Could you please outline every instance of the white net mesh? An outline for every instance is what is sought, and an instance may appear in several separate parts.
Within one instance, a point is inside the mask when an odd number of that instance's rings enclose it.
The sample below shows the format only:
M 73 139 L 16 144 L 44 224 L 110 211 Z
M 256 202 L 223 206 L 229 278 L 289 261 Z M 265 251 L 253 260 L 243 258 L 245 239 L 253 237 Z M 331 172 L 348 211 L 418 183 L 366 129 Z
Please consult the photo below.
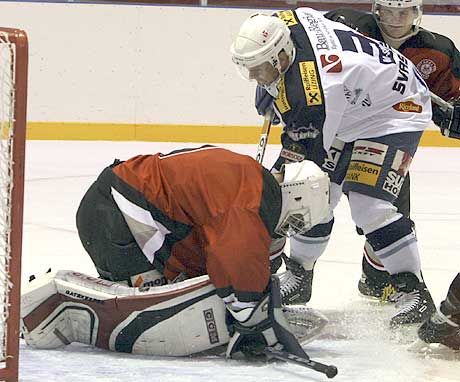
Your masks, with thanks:
M 6 322 L 8 318 L 9 305 L 8 292 L 12 285 L 10 280 L 8 271 L 10 256 L 11 208 L 12 172 L 12 148 L 14 114 L 14 75 L 15 45 L 10 43 L 7 34 L 0 32 L 0 362 L 4 362 L 6 355 Z

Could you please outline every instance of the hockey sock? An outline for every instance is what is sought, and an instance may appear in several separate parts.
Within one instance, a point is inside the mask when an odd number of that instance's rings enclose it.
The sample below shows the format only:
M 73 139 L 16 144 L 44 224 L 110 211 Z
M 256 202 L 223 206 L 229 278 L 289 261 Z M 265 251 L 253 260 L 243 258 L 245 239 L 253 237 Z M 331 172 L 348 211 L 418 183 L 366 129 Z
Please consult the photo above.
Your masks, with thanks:
M 316 261 L 319 258 L 326 248 L 329 240 L 334 221 L 333 218 L 328 222 L 323 224 L 319 224 L 314 227 L 305 234 L 292 237 L 290 244 L 290 258 L 303 265 L 306 270 L 312 270 Z
M 406 217 L 402 216 L 401 218 L 370 233 L 366 234 L 367 239 L 375 251 L 375 254 L 380 260 L 390 274 L 395 274 L 403 272 L 410 272 L 416 275 L 421 282 L 423 281 L 420 266 L 420 260 L 416 238 L 410 220 Z

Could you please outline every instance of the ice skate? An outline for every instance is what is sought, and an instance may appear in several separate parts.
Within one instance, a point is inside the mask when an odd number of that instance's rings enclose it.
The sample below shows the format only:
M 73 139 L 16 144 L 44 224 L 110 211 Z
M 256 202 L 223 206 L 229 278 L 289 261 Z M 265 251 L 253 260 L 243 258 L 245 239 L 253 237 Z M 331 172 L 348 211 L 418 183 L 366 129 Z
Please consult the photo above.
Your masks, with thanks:
M 429 344 L 435 343 L 444 345 L 452 349 L 460 350 L 460 315 L 452 316 L 443 314 L 442 312 L 438 311 L 433 314 L 428 320 L 424 322 L 418 330 L 418 335 L 421 340 L 426 343 Z
M 388 272 L 376 269 L 370 265 L 363 256 L 362 274 L 358 284 L 358 289 L 361 295 L 366 298 L 382 302 L 390 302 L 389 297 L 396 292 L 390 281 L 390 276 Z
M 287 271 L 280 275 L 282 301 L 284 305 L 305 304 L 310 301 L 312 290 L 313 270 L 305 270 L 303 266 L 296 261 L 283 255 Z
M 395 303 L 395 307 L 399 311 L 390 319 L 390 326 L 394 328 L 406 325 L 421 323 L 428 319 L 434 313 L 436 309 L 431 296 L 424 282 L 420 282 L 415 274 L 408 272 L 403 272 L 391 276 L 392 283 L 396 291 L 389 299 Z

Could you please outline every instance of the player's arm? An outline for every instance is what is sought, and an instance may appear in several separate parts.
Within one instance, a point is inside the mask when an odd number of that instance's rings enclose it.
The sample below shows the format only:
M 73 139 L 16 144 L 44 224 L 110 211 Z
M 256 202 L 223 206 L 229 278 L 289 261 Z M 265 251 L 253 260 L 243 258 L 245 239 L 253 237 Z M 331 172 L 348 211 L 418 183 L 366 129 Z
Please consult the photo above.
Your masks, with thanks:
M 436 74 L 436 78 L 428 80 L 430 86 L 430 90 L 436 95 L 440 97 L 449 103 L 451 107 L 440 106 L 433 102 L 433 122 L 439 126 L 443 135 L 453 138 L 460 139 L 460 53 L 452 41 L 446 37 L 436 34 L 437 41 L 442 50 L 435 53 L 443 56 L 449 60 L 449 64 L 444 69 L 440 68 Z
M 339 22 L 353 29 L 357 30 L 358 26 L 356 24 L 355 18 L 357 18 L 353 16 L 355 15 L 354 11 L 349 9 L 343 8 L 339 8 L 330 11 L 324 14 L 325 15 L 323 16 L 332 21 Z
M 236 353 L 241 352 L 248 356 L 256 356 L 261 355 L 267 346 L 278 346 L 301 357 L 305 354 L 293 334 L 281 309 L 279 285 L 270 279 L 269 253 L 271 237 L 257 210 L 233 208 L 224 215 L 217 218 L 204 230 L 208 244 L 205 250 L 207 254 L 207 268 L 210 279 L 216 287 L 218 295 L 224 300 L 227 309 L 230 339 L 226 355 L 230 357 Z
M 459 99 L 455 99 L 450 102 L 447 102 L 443 105 L 435 105 L 433 108 L 433 120 L 439 127 L 443 135 L 451 138 L 460 139 L 460 97 Z

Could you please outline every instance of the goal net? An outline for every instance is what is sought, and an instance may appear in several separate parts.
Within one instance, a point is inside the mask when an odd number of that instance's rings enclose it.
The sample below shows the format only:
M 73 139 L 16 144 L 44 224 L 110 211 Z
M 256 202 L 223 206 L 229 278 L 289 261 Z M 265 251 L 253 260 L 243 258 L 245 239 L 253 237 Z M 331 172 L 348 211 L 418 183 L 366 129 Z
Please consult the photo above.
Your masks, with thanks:
M 23 202 L 24 186 L 25 133 L 26 123 L 27 75 L 28 49 L 27 36 L 22 30 L 0 27 L 0 381 L 17 381 L 18 377 L 20 287 Z

